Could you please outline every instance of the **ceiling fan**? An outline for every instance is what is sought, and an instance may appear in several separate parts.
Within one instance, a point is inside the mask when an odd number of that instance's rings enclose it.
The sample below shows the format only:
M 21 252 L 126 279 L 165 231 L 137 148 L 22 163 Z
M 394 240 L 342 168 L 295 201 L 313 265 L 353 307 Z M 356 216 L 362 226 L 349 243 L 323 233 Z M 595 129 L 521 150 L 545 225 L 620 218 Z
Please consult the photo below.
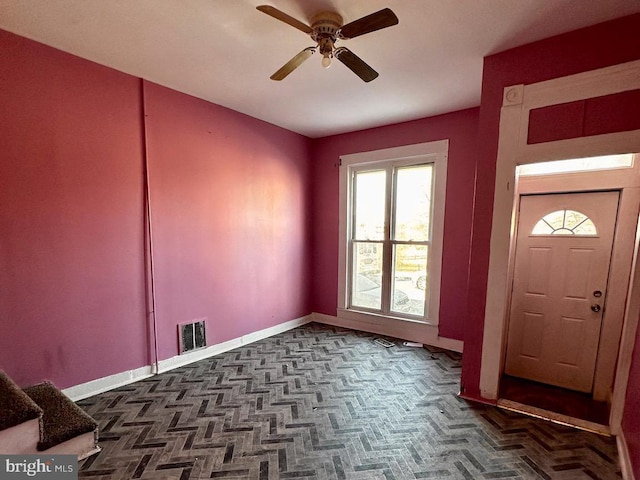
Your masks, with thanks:
M 364 81 L 369 82 L 378 77 L 378 73 L 351 51 L 345 47 L 336 47 L 335 44 L 340 40 L 348 39 L 398 24 L 398 18 L 390 9 L 386 8 L 344 25 L 342 17 L 338 14 L 333 12 L 320 12 L 312 17 L 310 26 L 269 5 L 263 5 L 255 7 L 260 11 L 294 27 L 309 35 L 318 45 L 305 48 L 271 76 L 272 80 L 282 80 L 318 50 L 322 57 L 322 65 L 327 69 L 331 64 L 331 59 L 336 58 Z

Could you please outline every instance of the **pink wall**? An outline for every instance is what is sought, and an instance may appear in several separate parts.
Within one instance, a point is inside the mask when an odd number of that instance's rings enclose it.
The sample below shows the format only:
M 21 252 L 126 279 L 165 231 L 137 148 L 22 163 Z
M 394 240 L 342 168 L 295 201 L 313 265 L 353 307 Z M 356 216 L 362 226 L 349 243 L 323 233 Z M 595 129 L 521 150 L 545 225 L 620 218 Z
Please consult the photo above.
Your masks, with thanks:
M 309 140 L 299 135 L 210 103 L 145 82 L 145 94 L 156 285 L 159 355 L 162 360 L 177 354 L 177 324 L 207 317 L 208 343 L 218 343 L 306 315 L 310 312 L 307 283 L 310 276 L 309 218 Z
M 311 313 L 306 280 L 310 277 L 309 139 L 215 105 L 144 82 L 146 112 L 143 108 L 143 81 L 0 30 L 0 242 L 0 367 L 23 386 L 48 379 L 63 388 L 151 364 L 154 358 L 145 307 L 144 176 L 144 117 L 146 113 L 151 184 L 159 351 L 161 359 L 177 355 L 177 323 L 207 316 L 209 343 L 218 343 Z
M 450 114 L 313 140 L 313 270 L 312 285 L 313 311 L 336 316 L 338 271 L 339 159 L 341 155 L 445 139 L 450 139 L 449 149 L 441 294 L 439 334 L 444 337 L 463 340 L 463 320 L 466 313 L 466 304 L 474 175 L 477 135 L 478 109 L 470 109 Z
M 0 367 L 22 385 L 49 379 L 62 388 L 147 364 L 149 360 L 146 345 L 143 262 L 141 105 L 139 99 L 140 80 L 0 30 L 0 227 Z
M 486 57 L 481 108 L 313 141 L 240 114 L 145 82 L 147 125 L 152 199 L 160 359 L 177 354 L 177 323 L 207 316 L 209 342 L 216 343 L 316 311 L 334 315 L 337 302 L 338 200 L 338 159 L 339 155 L 448 138 L 450 143 L 441 306 L 441 336 L 466 340 L 462 380 L 468 396 L 480 395 L 478 390 L 499 115 L 503 88 L 511 84 L 536 82 L 640 58 L 639 14 Z M 140 80 L 0 31 L 0 300 L 0 366 L 22 385 L 49 378 L 62 388 L 149 364 L 151 356 L 145 316 L 144 289 L 142 102 Z M 633 399 L 639 387 L 640 356 L 636 352 L 623 426 L 638 470 L 640 466 L 640 404 Z

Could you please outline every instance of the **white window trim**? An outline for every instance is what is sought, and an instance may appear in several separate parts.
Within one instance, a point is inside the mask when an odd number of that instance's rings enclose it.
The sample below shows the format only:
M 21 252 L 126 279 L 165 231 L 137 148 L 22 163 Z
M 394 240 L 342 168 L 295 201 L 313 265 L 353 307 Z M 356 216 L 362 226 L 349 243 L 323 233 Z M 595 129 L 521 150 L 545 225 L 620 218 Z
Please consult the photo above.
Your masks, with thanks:
M 338 316 L 355 320 L 366 321 L 373 318 L 405 321 L 437 326 L 439 321 L 440 288 L 442 265 L 442 257 L 448 148 L 449 140 L 430 142 L 346 155 L 340 157 L 339 197 L 339 245 Z M 354 168 L 404 160 L 422 161 L 434 164 L 434 189 L 432 227 L 432 236 L 430 250 L 430 302 L 425 316 L 426 320 L 419 320 L 347 310 L 348 236 L 351 218 L 348 214 L 351 210 L 350 176 Z

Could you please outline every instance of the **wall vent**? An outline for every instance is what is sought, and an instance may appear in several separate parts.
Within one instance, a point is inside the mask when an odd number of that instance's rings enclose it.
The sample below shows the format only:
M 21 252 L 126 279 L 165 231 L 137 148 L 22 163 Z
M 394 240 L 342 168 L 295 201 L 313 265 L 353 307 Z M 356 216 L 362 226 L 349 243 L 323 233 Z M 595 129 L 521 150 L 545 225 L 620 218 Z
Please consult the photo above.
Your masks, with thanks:
M 182 324 L 178 325 L 179 337 L 179 344 L 180 353 L 186 353 L 206 346 L 205 319 L 200 319 L 190 323 Z

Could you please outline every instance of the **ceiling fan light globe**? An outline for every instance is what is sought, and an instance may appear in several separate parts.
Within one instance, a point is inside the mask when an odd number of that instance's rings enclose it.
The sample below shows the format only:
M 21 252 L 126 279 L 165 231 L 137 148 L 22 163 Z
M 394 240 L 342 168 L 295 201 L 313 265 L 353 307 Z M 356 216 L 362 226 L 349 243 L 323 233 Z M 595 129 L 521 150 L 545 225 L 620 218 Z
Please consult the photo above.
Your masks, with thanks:
M 331 66 L 331 57 L 329 56 L 323 56 L 321 63 L 324 68 L 327 69 Z

